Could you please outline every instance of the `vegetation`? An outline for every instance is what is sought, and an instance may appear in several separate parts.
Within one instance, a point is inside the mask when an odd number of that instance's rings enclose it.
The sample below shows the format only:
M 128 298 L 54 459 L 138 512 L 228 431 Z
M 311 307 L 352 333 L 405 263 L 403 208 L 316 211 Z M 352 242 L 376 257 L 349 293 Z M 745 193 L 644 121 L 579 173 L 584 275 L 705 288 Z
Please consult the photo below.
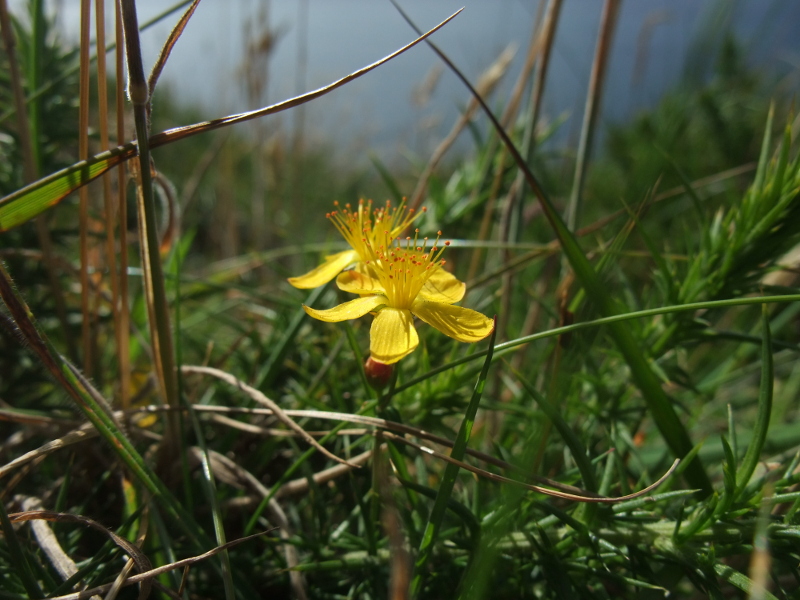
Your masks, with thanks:
M 23 20 L 1 22 L 5 49 L 0 77 L 0 298 L 0 599 L 89 597 L 296 598 L 614 598 L 709 597 L 796 598 L 800 587 L 800 431 L 795 425 L 800 390 L 797 268 L 800 237 L 800 162 L 790 101 L 746 65 L 731 38 L 721 37 L 714 75 L 667 94 L 654 109 L 610 130 L 591 162 L 585 148 L 562 153 L 551 138 L 560 123 L 537 122 L 538 104 L 559 3 L 554 0 L 532 43 L 538 68 L 518 74 L 520 96 L 492 100 L 505 108 L 501 129 L 474 130 L 475 152 L 417 175 L 375 163 L 375 173 L 345 172 L 322 150 L 298 153 L 275 131 L 256 142 L 236 130 L 201 123 L 186 132 L 152 133 L 196 119 L 166 98 L 151 109 L 139 63 L 137 25 L 125 16 L 130 103 L 118 115 L 113 101 L 122 88 L 99 61 L 89 78 L 88 38 L 79 52 L 63 48 L 36 0 Z M 490 337 L 463 345 L 418 320 L 419 346 L 385 369 L 368 362 L 371 316 L 328 324 L 306 316 L 353 298 L 333 284 L 298 290 L 286 281 L 318 265 L 321 257 L 347 249 L 324 213 L 361 197 L 401 204 L 404 191 L 428 209 L 414 224 L 424 234 L 454 241 L 440 257 L 467 289 L 461 305 L 497 319 Z M 574 228 L 562 219 L 578 189 Z M 589 164 L 581 185 L 572 181 L 582 164 Z

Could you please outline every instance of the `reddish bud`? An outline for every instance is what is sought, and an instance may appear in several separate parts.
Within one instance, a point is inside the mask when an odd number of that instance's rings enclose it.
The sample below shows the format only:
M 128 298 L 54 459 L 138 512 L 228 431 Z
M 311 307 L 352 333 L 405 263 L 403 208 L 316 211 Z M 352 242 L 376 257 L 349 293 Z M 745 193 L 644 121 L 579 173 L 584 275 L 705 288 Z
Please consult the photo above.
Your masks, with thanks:
M 393 372 L 393 365 L 383 363 L 376 361 L 369 356 L 364 366 L 366 377 L 368 382 L 376 391 L 380 391 L 388 384 Z

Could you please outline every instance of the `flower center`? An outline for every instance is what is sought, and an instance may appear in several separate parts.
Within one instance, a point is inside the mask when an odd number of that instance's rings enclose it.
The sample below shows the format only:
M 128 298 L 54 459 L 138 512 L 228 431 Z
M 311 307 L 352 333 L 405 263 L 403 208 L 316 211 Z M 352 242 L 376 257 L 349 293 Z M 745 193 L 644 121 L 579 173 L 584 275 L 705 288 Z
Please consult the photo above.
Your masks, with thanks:
M 386 294 L 388 307 L 401 309 L 410 309 L 424 285 L 436 269 L 444 265 L 445 261 L 440 259 L 445 247 L 437 247 L 441 234 L 440 230 L 430 249 L 426 250 L 428 240 L 427 236 L 420 242 L 417 228 L 414 238 L 406 237 L 404 245 L 387 233 L 384 244 L 375 247 L 369 242 L 365 242 L 371 253 L 371 259 L 365 262 L 370 266 L 372 271 L 378 278 Z M 449 246 L 451 242 L 445 241 L 444 246 Z
M 353 209 L 349 203 L 340 209 L 338 202 L 334 202 L 336 209 L 326 215 L 352 248 L 359 254 L 361 261 L 366 262 L 373 258 L 373 253 L 369 248 L 377 248 L 383 244 L 387 238 L 391 239 L 397 236 L 427 210 L 423 207 L 419 213 L 413 209 L 407 209 L 404 201 L 398 206 L 393 206 L 390 200 L 386 201 L 384 205 L 373 208 L 372 201 L 359 200 L 357 209 Z

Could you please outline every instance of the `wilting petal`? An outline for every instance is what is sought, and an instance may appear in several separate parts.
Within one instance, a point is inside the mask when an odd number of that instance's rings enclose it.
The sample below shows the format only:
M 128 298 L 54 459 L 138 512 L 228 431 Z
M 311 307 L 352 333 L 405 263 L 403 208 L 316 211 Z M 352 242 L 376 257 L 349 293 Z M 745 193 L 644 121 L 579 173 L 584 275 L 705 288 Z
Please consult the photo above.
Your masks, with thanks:
M 464 297 L 466 285 L 441 267 L 437 268 L 424 285 L 418 296 L 422 300 L 450 304 L 460 301 Z
M 453 305 L 433 302 L 418 301 L 413 304 L 412 309 L 413 314 L 448 336 L 463 342 L 475 342 L 485 338 L 493 329 L 493 320 L 476 311 Z
M 370 353 L 373 360 L 387 364 L 395 363 L 413 351 L 419 343 L 419 339 L 413 324 L 413 317 L 409 310 L 386 307 L 379 311 L 372 324 L 370 332 Z
M 319 320 L 327 322 L 337 322 L 359 318 L 387 302 L 384 296 L 374 295 L 361 297 L 326 310 L 317 310 L 303 305 L 305 312 L 312 317 Z
M 365 263 L 357 263 L 354 269 L 343 272 L 338 276 L 336 282 L 338 287 L 343 291 L 362 295 L 367 294 L 384 294 L 385 292 L 379 280 Z
M 330 281 L 349 265 L 359 260 L 359 256 L 355 250 L 349 250 L 332 255 L 327 256 L 322 264 L 309 272 L 301 276 L 289 278 L 288 282 L 295 287 L 301 289 L 312 289 L 320 286 Z

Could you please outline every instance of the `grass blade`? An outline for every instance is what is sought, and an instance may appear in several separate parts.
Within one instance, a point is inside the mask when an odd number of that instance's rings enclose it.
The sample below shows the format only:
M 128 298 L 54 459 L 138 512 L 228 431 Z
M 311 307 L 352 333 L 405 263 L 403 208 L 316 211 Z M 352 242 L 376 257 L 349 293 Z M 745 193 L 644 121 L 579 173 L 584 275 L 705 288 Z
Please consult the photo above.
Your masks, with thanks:
M 39 586 L 36 578 L 27 559 L 7 513 L 3 502 L 0 502 L 0 523 L 5 541 L 7 546 L 7 553 L 10 563 L 30 598 L 35 599 L 44 598 L 44 594 Z
M 448 463 L 424 532 L 414 567 L 415 572 L 410 585 L 410 598 L 418 596 L 422 585 L 423 577 L 422 571 L 430 558 L 454 485 L 460 469 L 456 464 Z M 491 364 L 496 334 L 496 317 L 495 326 L 489 340 L 489 347 L 484 364 L 477 381 L 450 455 L 452 459 L 462 460 L 471 434 L 475 418 Z
M 56 205 L 73 192 L 109 170 L 113 167 L 133 157 L 136 151 L 135 143 L 129 143 L 94 156 L 85 161 L 81 161 L 63 170 L 35 182 L 11 194 L 0 200 L 0 232 L 4 232 L 16 227 L 34 218 L 46 210 Z
M 211 510 L 217 545 L 223 547 L 227 542 L 222 515 L 220 509 L 212 467 L 208 449 L 203 432 L 195 411 L 190 408 L 189 414 L 199 449 L 198 455 L 201 465 L 203 489 L 206 493 Z M 220 555 L 221 569 L 226 600 L 235 600 L 235 589 L 232 577 L 230 558 L 227 550 L 221 550 Z
M 739 469 L 736 474 L 736 492 L 733 497 L 740 496 L 750 479 L 758 463 L 767 435 L 772 406 L 774 375 L 771 335 L 767 306 L 762 304 L 762 330 L 763 334 L 762 351 L 761 379 L 759 393 L 758 413 L 753 431 L 753 435 Z
M 742 573 L 725 564 L 719 563 L 714 564 L 714 572 L 721 578 L 730 584 L 748 594 L 753 594 L 748 597 L 755 598 L 756 587 L 751 579 Z M 779 600 L 776 596 L 764 589 L 759 590 L 762 600 Z

